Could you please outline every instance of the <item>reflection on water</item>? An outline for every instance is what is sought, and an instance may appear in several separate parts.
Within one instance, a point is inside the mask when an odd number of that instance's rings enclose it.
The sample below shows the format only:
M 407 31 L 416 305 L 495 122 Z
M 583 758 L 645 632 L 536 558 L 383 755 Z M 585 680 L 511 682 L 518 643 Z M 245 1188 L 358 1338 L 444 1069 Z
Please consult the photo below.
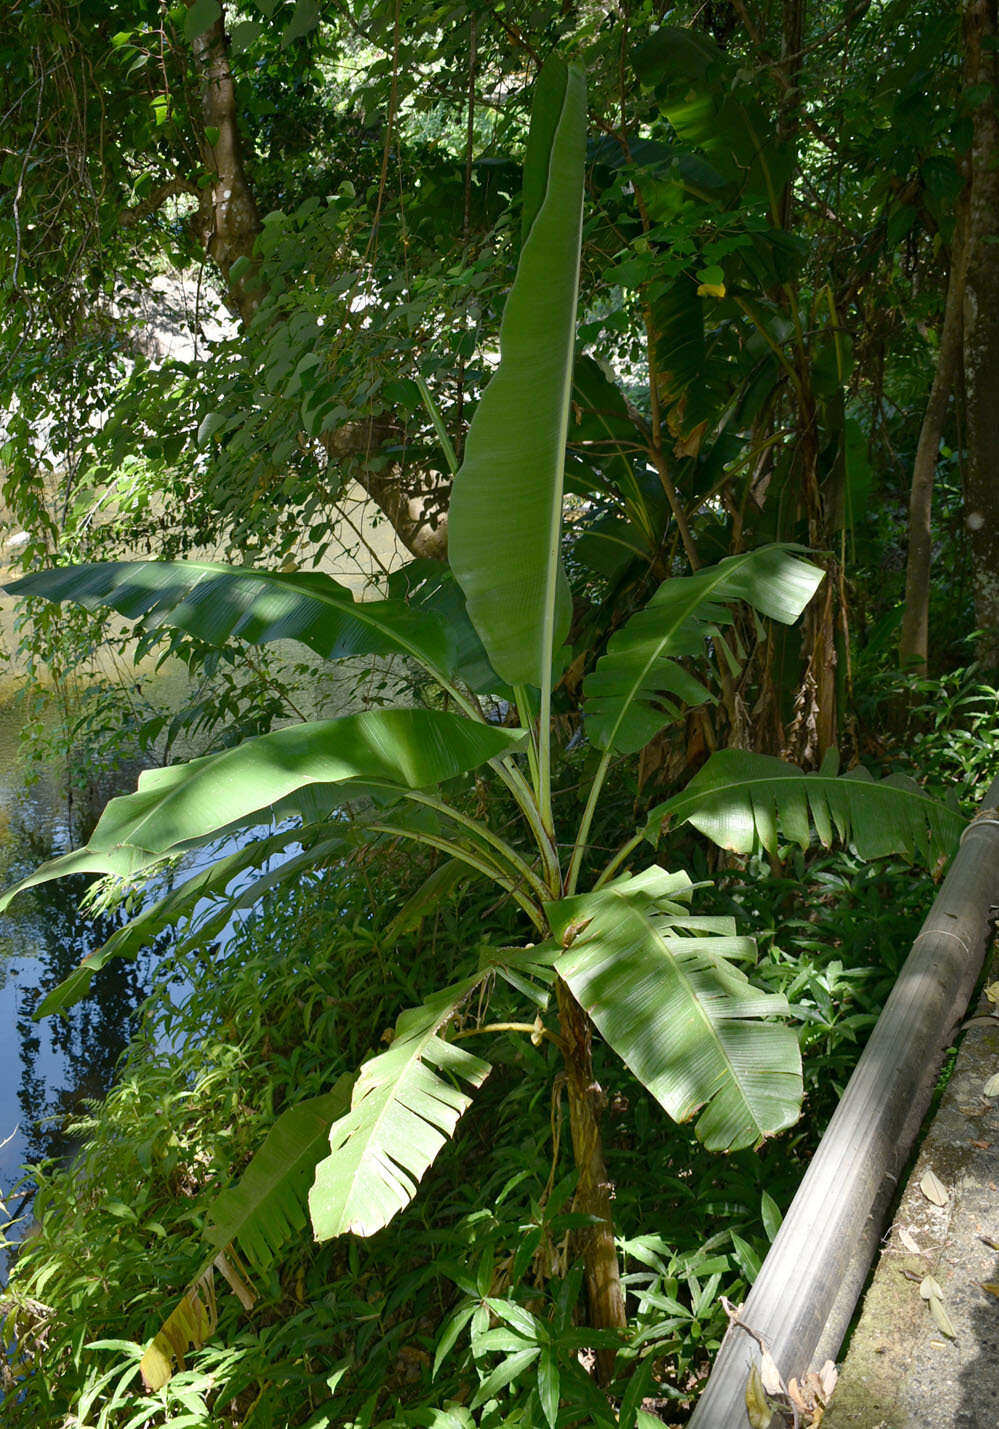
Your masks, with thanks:
M 85 876 L 56 880 L 20 896 L 0 920 L 0 1143 L 0 1193 L 12 1213 L 31 1194 L 30 1178 L 24 1179 L 23 1165 L 73 1152 L 63 1130 L 67 1116 L 78 1110 L 85 1099 L 103 1095 L 110 1086 L 117 1062 L 137 1027 L 137 1013 L 155 965 L 167 945 L 166 936 L 134 962 L 115 960 L 95 977 L 89 997 L 65 1014 L 35 1022 L 31 1015 L 37 1003 L 89 953 L 105 942 L 124 916 L 80 912 L 79 904 L 88 882 Z M 0 887 L 4 887 L 71 845 L 64 794 L 51 778 L 25 790 L 17 765 L 17 711 L 10 706 L 0 710 Z M 89 831 L 75 829 L 74 840 Z
M 4 1132 L 10 1132 L 12 1119 L 20 1128 L 13 1142 L 4 1148 L 0 1184 L 11 1185 L 11 1159 L 32 1161 L 62 1153 L 66 1148 L 61 1129 L 66 1118 L 86 1098 L 102 1096 L 109 1086 L 118 1060 L 136 1029 L 136 1013 L 148 984 L 148 974 L 161 949 L 147 950 L 137 962 L 114 961 L 95 977 L 89 996 L 66 1013 L 37 1022 L 31 1019 L 35 1007 L 44 995 L 62 981 L 87 954 L 101 945 L 121 923 L 121 916 L 81 914 L 78 904 L 89 882 L 85 877 L 60 880 L 23 896 L 13 912 L 17 918 L 14 946 L 22 949 L 3 959 L 6 1028 L 13 1026 L 18 1069 L 7 1066 L 0 1094 Z M 30 834 L 18 843 L 31 849 L 31 863 L 39 862 L 59 849 L 46 849 Z M 11 1113 L 16 1086 L 16 1115 Z

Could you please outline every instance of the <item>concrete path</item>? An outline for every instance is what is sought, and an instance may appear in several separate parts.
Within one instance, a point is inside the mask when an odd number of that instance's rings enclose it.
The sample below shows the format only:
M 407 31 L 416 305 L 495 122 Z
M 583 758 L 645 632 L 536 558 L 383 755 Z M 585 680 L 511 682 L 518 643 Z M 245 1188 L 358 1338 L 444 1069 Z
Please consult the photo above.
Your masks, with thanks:
M 999 1096 L 985 1097 L 983 1088 L 999 1070 L 999 1006 L 983 996 L 961 1045 L 953 1073 L 905 1188 L 821 1429 L 999 1429 Z M 993 955 L 990 979 L 999 978 L 999 958 Z

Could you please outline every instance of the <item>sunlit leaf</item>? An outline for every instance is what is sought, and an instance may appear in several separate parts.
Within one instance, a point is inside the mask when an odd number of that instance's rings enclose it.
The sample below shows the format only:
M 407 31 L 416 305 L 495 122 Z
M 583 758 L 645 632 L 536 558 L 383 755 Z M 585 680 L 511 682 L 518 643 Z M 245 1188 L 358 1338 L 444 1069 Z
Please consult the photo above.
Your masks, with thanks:
M 4 587 L 12 594 L 39 597 L 58 603 L 69 599 L 91 609 L 111 608 L 148 628 L 163 626 L 184 631 L 219 648 L 237 637 L 255 645 L 286 639 L 299 641 L 325 659 L 403 654 L 437 674 L 449 672 L 453 654 L 445 621 L 430 611 L 410 608 L 401 600 L 356 601 L 351 591 L 322 572 L 279 573 L 194 561 L 143 561 L 59 567 L 30 574 Z
M 570 617 L 569 591 L 560 556 L 564 461 L 571 389 L 582 206 L 585 123 L 585 86 L 581 72 L 552 58 L 539 75 L 525 170 L 525 207 L 530 220 L 515 280 L 506 302 L 500 334 L 501 363 L 484 392 L 467 435 L 464 460 L 454 484 L 449 516 L 449 560 L 467 601 L 468 612 L 497 674 L 513 685 L 540 686 L 550 678 L 553 656 L 567 635 Z
M 351 783 L 382 782 L 403 789 L 421 789 L 458 775 L 516 747 L 523 739 L 522 732 L 504 730 L 444 712 L 419 709 L 373 710 L 332 720 L 292 725 L 184 764 L 148 771 L 140 776 L 137 792 L 109 802 L 87 846 L 102 852 L 126 843 L 159 854 L 191 840 L 213 834 L 254 813 L 269 809 L 287 796 L 309 785 L 343 786 L 345 798 L 351 798 Z
M 348 1110 L 355 1077 L 345 1073 L 329 1092 L 294 1105 L 279 1116 L 235 1186 L 220 1193 L 208 1207 L 208 1224 L 204 1235 L 210 1244 L 222 1249 L 234 1241 L 257 1270 L 266 1268 L 294 1234 L 307 1224 L 307 1197 L 318 1163 L 328 1151 L 330 1126 Z
M 563 939 L 573 925 L 587 924 L 556 960 L 556 968 L 604 1038 L 675 1120 L 686 1121 L 700 1111 L 695 1132 L 710 1150 L 730 1150 L 752 1145 L 796 1121 L 801 1101 L 801 1066 L 797 1040 L 790 1028 L 769 1019 L 789 1012 L 784 997 L 755 989 L 733 960 L 747 957 L 747 939 L 690 926 L 676 900 L 683 900 L 689 880 L 657 869 L 598 891 L 546 905 L 556 939 Z
M 966 823 L 959 812 L 925 794 L 912 780 L 897 774 L 877 782 L 863 767 L 837 777 L 834 760 L 827 759 L 819 773 L 807 773 L 771 756 L 732 749 L 715 752 L 682 792 L 656 807 L 647 818 L 646 837 L 656 843 L 661 829 L 689 822 L 720 846 L 741 853 L 750 853 L 757 845 L 776 853 L 779 838 L 807 847 L 813 830 L 826 847 L 836 838 L 853 844 L 861 858 L 872 859 L 898 852 L 931 864 L 952 852 Z
M 348 1232 L 367 1237 L 383 1227 L 412 1200 L 420 1180 L 452 1133 L 472 1097 L 458 1086 L 460 1081 L 476 1089 L 487 1076 L 490 1065 L 438 1035 L 460 1006 L 483 981 L 481 973 L 447 989 L 400 1016 L 390 1048 L 364 1064 L 356 1081 L 350 1112 L 335 1122 L 329 1133 L 329 1155 L 319 1163 L 309 1203 L 315 1237 L 320 1241 Z
M 799 548 L 770 546 L 730 558 L 709 569 L 663 582 L 651 600 L 611 637 L 607 650 L 583 684 L 587 736 L 596 747 L 626 754 L 641 749 L 678 712 L 678 702 L 697 704 L 713 698 L 703 684 L 678 662 L 683 657 L 704 658 L 709 638 L 734 620 L 726 602 L 742 602 L 770 617 L 789 624 L 798 618 L 824 576 L 822 571 L 792 553 Z
M 919 1186 L 920 1190 L 926 1199 L 936 1206 L 941 1207 L 947 1204 L 949 1197 L 947 1189 L 932 1170 L 928 1168 L 920 1179 Z

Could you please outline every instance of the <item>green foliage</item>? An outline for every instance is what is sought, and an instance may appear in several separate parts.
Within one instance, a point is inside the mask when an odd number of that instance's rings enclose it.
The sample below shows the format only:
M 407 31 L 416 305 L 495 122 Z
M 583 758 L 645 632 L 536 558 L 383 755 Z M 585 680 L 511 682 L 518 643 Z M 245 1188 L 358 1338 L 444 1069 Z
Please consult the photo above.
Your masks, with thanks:
M 478 1088 L 489 1073 L 489 1064 L 443 1039 L 439 1031 L 454 1018 L 461 1005 L 481 986 L 482 977 L 473 976 L 437 994 L 401 1017 L 393 1033 L 389 1050 L 364 1064 L 355 1085 L 350 1111 L 326 1126 L 330 1155 L 318 1164 L 308 1199 L 314 1233 L 320 1241 L 349 1232 L 366 1237 L 381 1229 L 413 1199 L 418 1183 L 453 1131 L 472 1098 L 459 1084 Z
M 585 134 L 585 83 L 580 71 L 551 64 L 540 79 L 525 170 L 525 236 L 516 282 L 504 310 L 500 366 L 481 399 L 467 436 L 465 460 L 456 478 L 449 519 L 449 558 L 466 598 L 469 613 L 498 675 L 512 684 L 547 688 L 554 656 L 567 635 L 570 619 L 569 591 L 560 558 L 564 462 L 575 333 Z
M 686 1121 L 700 1111 L 695 1132 L 709 1150 L 728 1151 L 755 1144 L 796 1121 L 801 1097 L 799 1050 L 794 1034 L 778 1023 L 764 1020 L 789 1013 L 785 999 L 759 992 L 733 963 L 755 957 L 752 940 L 736 937 L 734 921 L 690 915 L 684 905 L 690 886 L 687 875 L 671 876 L 654 867 L 646 873 L 558 903 L 550 911 L 555 937 L 565 941 L 571 927 L 581 929 L 554 964 L 607 1043 L 676 1121 Z
M 413 999 L 444 948 L 473 945 L 481 934 L 484 899 L 438 910 L 431 931 L 400 942 L 380 932 L 390 895 L 415 886 L 426 867 L 361 862 L 276 890 L 210 961 L 203 949 L 174 954 L 145 1013 L 145 1029 L 108 1100 L 83 1120 L 87 1144 L 70 1172 L 44 1170 L 34 1207 L 39 1229 L 19 1254 L 3 1305 L 28 1356 L 43 1335 L 47 1349 L 4 1406 L 11 1429 L 55 1421 L 90 1404 L 90 1421 L 117 1429 L 131 1418 L 154 1426 L 187 1412 L 195 1425 L 305 1423 L 322 1408 L 331 1423 L 425 1423 L 434 1413 L 459 1415 L 459 1422 L 497 1425 L 518 1412 L 525 1423 L 541 1423 L 537 1357 L 464 1422 L 467 1406 L 491 1373 L 522 1349 L 549 1344 L 565 1402 L 595 1423 L 615 1421 L 579 1364 L 580 1342 L 594 1340 L 575 1322 L 581 1299 L 567 1238 L 578 1220 L 571 1211 L 573 1175 L 566 1167 L 564 1111 L 556 1102 L 563 1149 L 553 1178 L 549 1086 L 554 1048 L 509 1033 L 477 1038 L 495 1068 L 469 1113 L 462 1141 L 444 1150 L 407 1216 L 371 1240 L 318 1246 L 287 1239 L 277 1258 L 242 1273 L 259 1298 L 248 1314 L 216 1278 L 217 1334 L 188 1357 L 163 1390 L 143 1392 L 137 1371 L 145 1334 L 204 1263 L 207 1242 L 233 1197 L 241 1170 L 268 1149 L 267 1133 L 357 1063 Z M 793 854 L 778 874 L 761 864 L 727 876 L 714 897 L 761 933 L 756 980 L 788 996 L 801 1020 L 808 1116 L 801 1128 L 720 1160 L 700 1148 L 688 1127 L 665 1127 L 653 1101 L 602 1052 L 596 1069 L 611 1101 L 608 1129 L 631 1325 L 613 1405 L 658 1400 L 665 1418 L 680 1417 L 726 1324 L 716 1296 L 741 1299 L 768 1244 L 773 1202 L 783 1209 L 913 936 L 927 896 L 913 897 L 913 870 L 901 864 L 865 865 L 845 854 Z M 517 1005 L 498 993 L 489 1016 L 504 1016 Z
M 770 547 L 727 559 L 714 568 L 664 582 L 643 610 L 639 611 L 609 640 L 608 649 L 584 683 L 588 737 L 598 749 L 631 754 L 644 747 L 678 711 L 676 699 L 695 706 L 711 699 L 707 690 L 680 662 L 682 658 L 702 655 L 706 641 L 734 622 L 734 615 L 724 602 L 742 601 L 766 616 L 790 624 L 797 619 L 823 577 L 817 569 L 780 548 Z
M 252 646 L 290 635 L 328 659 L 405 653 L 439 684 L 434 704 L 290 725 L 188 763 L 146 772 L 136 793 L 110 803 L 85 850 L 41 870 L 33 883 L 82 866 L 120 877 L 247 828 L 297 817 L 307 846 L 283 876 L 295 878 L 338 833 L 342 803 L 358 804 L 355 839 L 384 853 L 398 839 L 432 849 L 488 878 L 504 897 L 504 931 L 527 947 L 479 949 L 480 927 L 415 969 L 390 1047 L 363 1062 L 347 1112 L 323 1102 L 329 1143 L 309 1199 L 317 1239 L 383 1233 L 437 1166 L 490 1065 L 456 1043 L 489 1030 L 478 1015 L 526 998 L 533 1070 L 552 1075 L 541 1049 L 556 1046 L 564 1064 L 582 1211 L 549 1210 L 550 1180 L 527 1224 L 568 1230 L 581 1257 L 591 1328 L 577 1330 L 574 1270 L 537 1306 L 516 1253 L 501 1297 L 488 1264 L 436 1345 L 438 1367 L 467 1327 L 473 1371 L 430 1422 L 555 1425 L 577 1413 L 612 1424 L 616 1407 L 579 1367 L 575 1351 L 592 1347 L 609 1381 L 615 1349 L 634 1374 L 622 1388 L 622 1419 L 637 1423 L 653 1369 L 635 1353 L 660 1335 L 651 1324 L 626 1343 L 622 1309 L 599 1299 L 617 1277 L 588 1018 L 603 1037 L 597 1059 L 615 1054 L 648 1094 L 712 1148 L 741 1151 L 790 1126 L 802 1094 L 797 1039 L 777 1018 L 794 1015 L 772 969 L 759 989 L 735 965 L 752 954 L 730 920 L 686 911 L 687 874 L 619 872 L 666 820 L 692 823 L 723 846 L 778 852 L 780 840 L 850 838 L 860 853 L 938 857 L 959 822 L 905 782 L 799 771 L 765 756 L 722 749 L 599 867 L 590 835 L 615 754 L 636 754 L 686 704 L 704 703 L 708 686 L 695 670 L 711 661 L 734 725 L 743 628 L 766 640 L 756 613 L 790 625 L 802 614 L 822 574 L 780 545 L 742 548 L 805 523 L 813 540 L 837 529 L 833 502 L 815 493 L 864 465 L 845 411 L 852 356 L 831 284 L 812 271 L 810 292 L 797 291 L 807 248 L 775 225 L 789 154 L 718 47 L 671 27 L 657 31 L 633 57 L 654 142 L 632 156 L 624 121 L 619 164 L 599 198 L 617 253 L 606 283 L 633 291 L 646 331 L 650 419 L 574 357 L 586 124 L 581 70 L 550 58 L 540 73 L 527 149 L 523 252 L 502 316 L 500 365 L 481 391 L 454 486 L 447 539 L 456 586 L 415 573 L 408 598 L 356 603 L 325 577 L 174 564 L 92 565 L 29 577 L 22 587 L 47 599 L 98 602 L 220 645 L 238 635 Z M 234 361 L 249 417 L 205 406 L 196 373 L 179 402 L 198 407 L 198 447 L 223 448 L 244 483 L 261 495 L 290 466 L 274 525 L 256 525 L 252 540 L 287 551 L 287 528 L 322 505 L 314 449 L 339 421 L 384 417 L 393 401 L 416 412 L 421 384 L 383 381 L 395 340 L 368 306 L 387 308 L 409 283 L 375 284 L 365 258 L 339 282 L 344 319 L 329 349 L 294 254 L 320 226 L 352 242 L 351 189 L 344 204 L 305 204 L 264 222 L 255 248 L 269 284 L 246 328 L 260 344 Z M 575 483 L 606 502 L 594 533 L 626 550 L 626 562 L 591 561 L 609 610 L 619 580 L 632 613 L 618 632 L 576 652 L 584 727 L 598 753 L 588 769 L 580 819 L 554 799 L 552 700 L 572 617 L 563 557 L 564 451 L 596 427 L 606 450 Z M 263 1152 L 219 1213 L 262 1260 L 302 1215 L 290 1208 L 316 1151 L 315 1125 L 297 1126 L 293 1106 L 280 1130 L 304 1133 L 300 1160 L 286 1182 Z M 173 1283 L 189 1287 L 158 1328 L 144 1378 L 179 1399 L 170 1361 L 212 1364 L 201 1343 L 216 1323 L 201 1256 Z M 683 1299 L 672 1258 L 636 1237 L 656 1280 L 641 1304 L 694 1337 L 731 1262 L 702 1253 L 687 1260 Z M 199 892 L 234 898 L 232 856 L 145 914 L 150 929 L 189 907 Z M 760 465 L 791 412 L 822 451 L 805 470 L 794 442 Z M 387 419 L 373 459 L 370 422 L 356 474 L 374 485 L 399 426 Z M 702 567 L 696 551 L 725 549 L 723 512 L 738 511 L 737 557 Z M 393 1410 L 385 1382 L 351 1405 L 356 1425 Z M 364 1355 L 358 1326 L 371 1318 L 354 1298 L 345 1317 L 368 1379 L 386 1360 Z M 477 695 L 505 696 L 510 682 L 520 729 L 502 727 Z M 472 773 L 480 805 L 493 774 L 507 793 L 500 821 L 471 803 Z M 665 542 L 667 506 L 694 575 L 679 577 Z M 341 1067 L 327 1054 L 316 1085 L 296 1089 L 322 1098 Z M 732 1232 L 732 1258 L 749 1276 L 758 1250 Z M 664 420 L 686 465 L 674 483 L 663 446 Z M 331 1419 L 309 1368 L 309 1407 L 317 1424 Z M 248 1381 L 229 1372 L 220 1408 L 235 1406 Z M 207 1410 L 202 1383 L 186 1385 L 192 1424 Z M 309 1056 L 329 1051 L 321 1014 L 310 1027 Z M 837 978 L 829 966 L 807 984 L 817 1004 Z M 666 500 L 653 501 L 639 473 L 647 456 Z M 94 962 L 136 947 L 134 930 L 98 952 Z M 48 1004 L 67 1002 L 90 977 L 86 966 Z M 777 1202 L 757 1195 L 765 1231 L 776 1225 Z M 622 204 L 638 179 L 641 228 Z M 389 143 L 386 137 L 375 210 L 380 219 Z M 308 533 L 320 549 L 330 529 L 324 516 Z M 363 331 L 367 359 L 356 359 L 348 338 Z M 339 1361 L 325 1383 L 335 1401 L 342 1375 Z M 444 421 L 430 399 L 435 447 Z M 725 303 L 709 331 L 707 302 Z M 779 500 L 755 501 L 771 481 Z
M 217 648 L 240 638 L 258 647 L 283 638 L 299 641 L 324 659 L 339 660 L 355 656 L 406 656 L 427 664 L 432 673 L 445 676 L 451 662 L 447 632 L 433 614 L 391 600 L 356 602 L 349 590 L 321 573 L 270 573 L 201 562 L 129 562 L 38 571 L 13 584 L 14 593 L 59 602 L 68 597 L 89 609 L 108 606 L 150 630 L 165 624 Z
M 862 858 L 879 858 L 898 851 L 932 864 L 949 856 L 965 822 L 958 810 L 927 795 L 910 777 L 894 774 L 878 782 L 861 766 L 838 777 L 836 756 L 831 754 L 818 772 L 805 773 L 771 757 L 726 749 L 713 755 L 682 793 L 651 810 L 645 833 L 655 843 L 663 826 L 689 822 L 722 847 L 745 854 L 760 846 L 775 853 L 779 835 L 807 849 L 814 830 L 826 848 L 836 839 L 853 842 Z

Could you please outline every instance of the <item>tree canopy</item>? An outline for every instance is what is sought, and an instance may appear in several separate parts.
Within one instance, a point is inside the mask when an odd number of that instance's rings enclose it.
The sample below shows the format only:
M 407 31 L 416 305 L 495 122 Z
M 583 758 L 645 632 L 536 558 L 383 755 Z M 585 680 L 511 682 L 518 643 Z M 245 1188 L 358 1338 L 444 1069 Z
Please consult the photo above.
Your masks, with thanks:
M 687 17 L 646 0 L 617 7 L 286 3 L 66 6 L 46 0 L 9 6 L 0 31 L 5 78 L 3 389 L 8 406 L 6 504 L 50 553 L 79 537 L 179 555 L 221 535 L 228 554 L 279 561 L 329 541 L 345 491 L 359 486 L 414 556 L 444 556 L 451 471 L 419 391 L 424 382 L 457 455 L 491 363 L 524 217 L 517 179 L 534 76 L 556 49 L 586 69 L 590 101 L 579 349 L 570 440 L 574 488 L 585 504 L 578 550 L 597 592 L 644 569 L 663 574 L 676 553 L 692 566 L 767 539 L 799 539 L 828 554 L 834 578 L 806 637 L 816 691 L 810 740 L 819 752 L 833 740 L 836 645 L 849 618 L 890 648 L 903 601 L 893 575 L 885 598 L 850 603 L 852 575 L 897 565 L 922 419 L 933 391 L 919 479 L 960 442 L 948 396 L 963 371 L 969 446 L 964 463 L 945 456 L 942 519 L 959 524 L 963 473 L 972 561 L 943 551 L 976 603 L 972 624 L 990 628 L 991 494 L 981 478 L 990 434 L 974 403 L 976 365 L 990 363 L 989 332 L 944 319 L 949 279 L 953 313 L 963 312 L 964 285 L 990 281 L 991 23 L 987 6 L 932 3 L 710 5 Z M 235 321 L 229 337 L 199 340 L 193 361 L 144 359 L 137 297 L 167 270 L 197 271 L 201 303 L 222 299 Z M 911 574 L 904 656 L 926 665 L 923 565 Z M 925 564 L 933 543 L 925 498 L 913 513 L 915 559 Z

